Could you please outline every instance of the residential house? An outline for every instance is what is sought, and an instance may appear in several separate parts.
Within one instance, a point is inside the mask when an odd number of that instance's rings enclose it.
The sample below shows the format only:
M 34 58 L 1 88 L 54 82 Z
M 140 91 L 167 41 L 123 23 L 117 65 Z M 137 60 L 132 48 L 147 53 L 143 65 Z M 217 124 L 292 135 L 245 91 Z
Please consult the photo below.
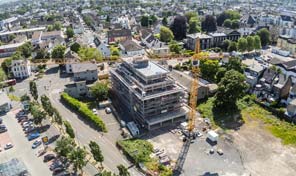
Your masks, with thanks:
M 80 62 L 80 58 L 77 53 L 76 53 L 72 51 L 68 48 L 65 53 L 65 57 L 64 57 L 66 72 L 66 73 L 70 74 L 68 73 L 73 73 L 72 70 L 72 64 L 76 64 Z
M 218 87 L 216 84 L 212 84 L 207 81 L 203 79 L 199 78 L 198 87 L 198 95 L 197 100 L 203 99 L 208 97 L 208 96 L 212 95 L 216 92 Z M 193 78 L 187 74 L 183 72 L 175 70 L 173 70 L 170 72 L 170 76 L 177 81 L 177 83 L 181 85 L 186 91 L 188 95 L 190 93 L 192 80 Z
M 15 43 L 11 44 L 3 45 L 0 46 L 0 58 L 6 57 L 10 57 L 12 55 L 16 52 L 17 48 L 24 44 L 26 42 L 22 42 L 20 43 Z
M 121 48 L 122 54 L 123 56 L 127 56 L 129 57 L 139 55 L 143 55 L 145 53 L 144 48 L 136 43 L 135 41 L 131 40 L 127 40 L 123 41 L 119 43 L 119 47 Z
M 281 37 L 280 35 L 277 41 L 277 47 L 278 47 L 285 50 L 291 52 L 289 53 L 295 56 L 296 56 L 296 39 L 294 39 L 288 36 L 281 35 Z
M 65 87 L 64 91 L 73 97 L 77 98 L 86 97 L 90 97 L 90 86 L 93 84 L 87 84 L 85 80 L 83 81 L 78 81 L 71 84 L 69 84 L 65 85 Z
M 94 42 L 98 50 L 102 53 L 104 57 L 109 57 L 111 56 L 111 52 L 108 44 L 107 43 L 107 42 L 101 40 L 97 37 L 95 37 L 94 40 Z
M 27 59 L 23 59 L 25 60 L 12 60 L 11 66 L 11 70 L 13 74 L 14 78 L 23 79 L 29 77 L 31 74 L 31 70 L 30 61 Z
M 216 33 L 209 33 L 208 35 L 212 37 L 211 46 L 212 47 L 220 47 L 222 45 L 223 41 L 227 39 L 227 35 L 224 33 L 218 33 L 214 32 Z
M 200 33 L 196 33 L 194 34 L 190 34 L 186 35 L 187 42 L 186 44 L 187 48 L 191 50 L 195 50 L 196 42 L 198 38 L 200 42 L 200 49 L 203 50 L 210 48 L 212 45 L 212 37 L 206 34 Z
M 279 22 L 280 26 L 285 27 L 283 26 L 287 27 L 290 27 L 294 25 L 294 21 L 293 21 L 291 16 L 284 15 L 280 15 L 280 17 Z
M 47 28 L 43 27 L 39 27 L 37 28 L 23 29 L 15 31 L 9 31 L 0 33 L 0 40 L 3 42 L 9 42 L 10 40 L 10 36 L 13 35 L 25 35 L 29 38 L 31 38 L 34 32 L 39 31 L 43 31 Z
M 247 67 L 244 71 L 244 73 L 246 77 L 246 81 L 249 85 L 249 89 L 252 90 L 254 88 L 262 74 L 265 68 L 260 64 L 256 62 L 256 63 L 254 62 L 253 64 Z
M 255 20 L 254 16 L 250 15 L 244 15 L 240 20 L 240 26 L 243 27 L 251 27 L 251 28 L 255 26 L 256 22 L 256 18 Z
M 98 78 L 98 72 L 96 64 L 90 63 L 73 63 L 75 64 L 71 64 L 71 68 L 68 70 L 72 71 L 73 75 L 73 77 L 74 81 L 78 81 L 82 80 L 89 81 L 96 81 Z
M 0 101 L 1 99 L 0 104 L 0 114 L 4 113 L 9 112 L 12 107 L 11 101 L 5 92 L 1 92 L 0 90 Z
M 132 39 L 132 34 L 130 29 L 112 29 L 114 30 L 109 30 L 107 33 L 108 43 L 117 42 L 123 41 L 125 40 Z
M 255 87 L 254 92 L 259 99 L 264 99 L 269 101 L 269 102 L 286 99 L 288 97 L 290 89 L 292 85 L 292 80 L 290 76 L 287 76 L 272 69 L 268 68 L 264 70 L 264 72 L 258 83 Z

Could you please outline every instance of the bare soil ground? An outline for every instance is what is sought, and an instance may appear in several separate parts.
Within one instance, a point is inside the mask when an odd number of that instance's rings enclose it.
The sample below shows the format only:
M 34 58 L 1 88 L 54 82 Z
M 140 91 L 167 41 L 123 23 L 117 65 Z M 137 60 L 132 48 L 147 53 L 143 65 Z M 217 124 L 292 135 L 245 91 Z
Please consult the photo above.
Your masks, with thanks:
M 288 146 L 284 146 L 279 139 L 275 137 L 269 132 L 265 129 L 264 124 L 260 120 L 248 118 L 246 123 L 238 130 L 229 133 L 233 136 L 233 142 L 234 146 L 239 150 L 242 158 L 244 167 L 251 175 L 266 176 L 266 175 L 271 176 L 287 176 L 296 175 L 296 149 L 292 147 Z

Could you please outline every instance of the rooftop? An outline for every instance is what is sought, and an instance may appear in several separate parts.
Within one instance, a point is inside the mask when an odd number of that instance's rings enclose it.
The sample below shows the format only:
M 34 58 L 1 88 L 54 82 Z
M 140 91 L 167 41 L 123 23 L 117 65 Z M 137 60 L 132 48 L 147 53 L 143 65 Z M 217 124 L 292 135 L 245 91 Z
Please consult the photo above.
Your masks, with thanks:
M 15 31 L 9 31 L 1 33 L 0 32 L 0 36 L 12 34 L 19 33 L 27 32 L 38 31 L 42 31 L 46 29 L 45 27 L 39 27 L 37 28 L 23 29 Z
M 16 48 L 24 44 L 26 42 L 22 42 L 20 43 L 16 43 L 5 45 L 0 46 L 0 50 L 11 48 Z
M 88 71 L 97 70 L 97 68 L 96 64 L 90 63 L 79 63 L 75 64 L 72 64 L 72 72 L 74 73 L 78 73 Z
M 211 38 L 211 36 L 201 33 L 196 33 L 192 34 L 188 34 L 187 37 L 194 38 L 201 38 L 199 39 L 207 38 Z
M 148 60 L 148 58 L 141 57 L 137 56 L 139 57 L 133 57 L 123 58 L 122 60 L 127 63 L 133 67 L 141 74 L 146 77 L 155 76 L 162 74 L 167 74 L 168 72 L 169 71 L 159 65 L 153 62 Z M 141 61 L 141 65 L 140 63 Z M 140 65 L 142 66 L 139 66 Z

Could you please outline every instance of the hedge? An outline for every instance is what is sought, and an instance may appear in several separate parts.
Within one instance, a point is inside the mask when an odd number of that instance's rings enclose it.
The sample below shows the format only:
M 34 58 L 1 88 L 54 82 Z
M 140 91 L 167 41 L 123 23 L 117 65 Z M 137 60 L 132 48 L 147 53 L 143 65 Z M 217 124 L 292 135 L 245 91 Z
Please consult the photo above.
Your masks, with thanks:
M 75 134 L 73 129 L 71 125 L 68 121 L 64 121 L 64 125 L 66 129 L 67 134 L 72 138 L 75 138 Z
M 105 124 L 102 120 L 101 118 L 96 115 L 89 109 L 85 103 L 83 103 L 64 92 L 64 93 L 61 94 L 61 99 L 69 105 L 70 107 L 74 109 L 86 119 L 88 120 L 101 130 L 101 131 L 106 132 L 107 132 L 107 129 Z

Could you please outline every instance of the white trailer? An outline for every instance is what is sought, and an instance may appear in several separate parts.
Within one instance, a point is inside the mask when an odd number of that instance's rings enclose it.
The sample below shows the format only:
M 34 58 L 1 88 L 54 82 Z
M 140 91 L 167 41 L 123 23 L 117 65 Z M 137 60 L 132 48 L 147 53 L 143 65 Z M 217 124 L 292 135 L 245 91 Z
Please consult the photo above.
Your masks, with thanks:
M 218 140 L 219 135 L 214 131 L 212 130 L 208 132 L 207 137 L 210 141 L 215 142 L 219 141 Z

